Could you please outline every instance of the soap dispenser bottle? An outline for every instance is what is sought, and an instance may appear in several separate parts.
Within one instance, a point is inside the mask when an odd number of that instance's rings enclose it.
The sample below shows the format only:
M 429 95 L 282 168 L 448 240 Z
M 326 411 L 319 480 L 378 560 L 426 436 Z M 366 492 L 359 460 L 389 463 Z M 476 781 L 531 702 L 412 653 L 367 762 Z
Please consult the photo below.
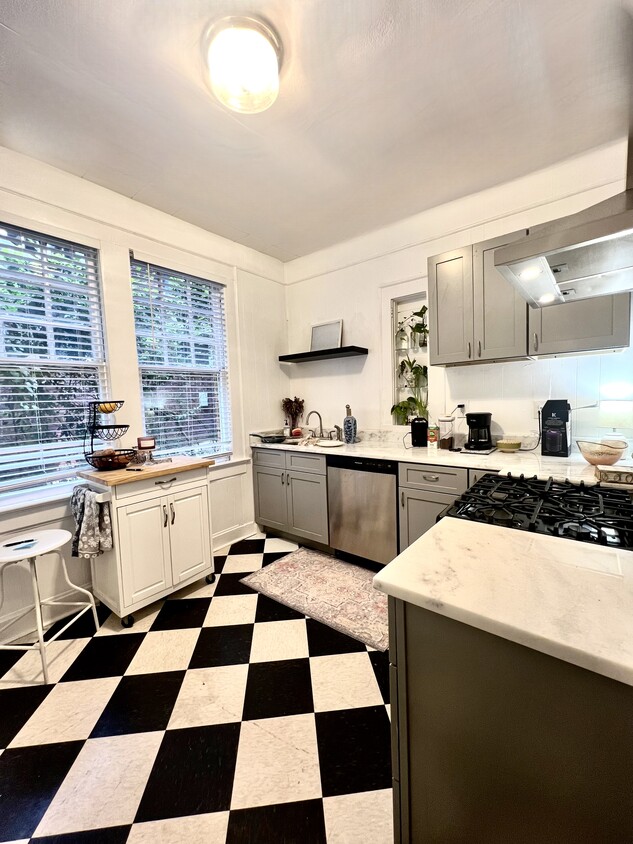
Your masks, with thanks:
M 354 443 L 356 441 L 357 425 L 356 419 L 352 414 L 350 405 L 346 404 L 346 415 L 343 422 L 343 430 L 345 443 L 350 444 Z

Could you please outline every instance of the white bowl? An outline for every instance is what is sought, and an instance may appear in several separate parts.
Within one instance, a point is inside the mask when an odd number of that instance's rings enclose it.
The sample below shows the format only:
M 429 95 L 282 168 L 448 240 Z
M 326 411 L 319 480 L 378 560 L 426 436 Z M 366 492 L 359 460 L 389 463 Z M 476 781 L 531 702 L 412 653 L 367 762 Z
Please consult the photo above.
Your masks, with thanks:
M 592 465 L 613 465 L 622 457 L 627 447 L 626 441 L 620 440 L 595 441 L 589 440 L 575 440 L 580 452 L 586 461 Z

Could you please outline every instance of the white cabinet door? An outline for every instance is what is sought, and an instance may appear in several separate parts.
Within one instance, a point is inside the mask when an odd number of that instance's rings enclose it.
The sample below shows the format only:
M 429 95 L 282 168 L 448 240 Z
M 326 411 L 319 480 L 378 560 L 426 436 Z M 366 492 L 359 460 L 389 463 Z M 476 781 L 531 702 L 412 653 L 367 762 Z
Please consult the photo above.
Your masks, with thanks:
M 174 586 L 211 567 L 211 550 L 208 508 L 208 492 L 206 486 L 174 493 L 168 497 L 172 573 Z
M 170 555 L 168 513 L 168 499 L 164 497 L 117 508 L 124 604 L 127 607 L 165 591 L 172 585 Z

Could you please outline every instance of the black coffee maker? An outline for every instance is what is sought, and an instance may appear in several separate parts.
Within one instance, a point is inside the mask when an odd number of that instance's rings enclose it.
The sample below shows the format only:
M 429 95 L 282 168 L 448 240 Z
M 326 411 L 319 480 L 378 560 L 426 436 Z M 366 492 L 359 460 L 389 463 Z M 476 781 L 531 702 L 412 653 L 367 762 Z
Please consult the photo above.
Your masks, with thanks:
M 466 420 L 468 428 L 468 438 L 464 448 L 468 450 L 476 451 L 481 450 L 488 450 L 493 448 L 491 436 L 491 413 L 480 412 L 474 413 L 466 413 Z
M 541 448 L 542 455 L 547 456 L 569 457 L 571 452 L 571 408 L 568 400 L 549 400 L 543 405 L 541 423 L 541 431 L 542 435 Z

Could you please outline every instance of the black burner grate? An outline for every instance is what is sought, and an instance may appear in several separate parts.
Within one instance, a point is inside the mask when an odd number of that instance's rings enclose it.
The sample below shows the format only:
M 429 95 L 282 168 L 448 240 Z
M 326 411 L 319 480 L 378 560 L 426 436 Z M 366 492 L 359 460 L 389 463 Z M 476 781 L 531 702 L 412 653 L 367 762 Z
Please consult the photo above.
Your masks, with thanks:
M 442 514 L 450 516 L 600 544 L 615 547 L 633 549 L 633 499 L 627 491 L 605 488 L 600 485 L 588 486 L 567 481 L 544 480 L 533 477 L 500 476 L 489 474 L 482 477 Z

